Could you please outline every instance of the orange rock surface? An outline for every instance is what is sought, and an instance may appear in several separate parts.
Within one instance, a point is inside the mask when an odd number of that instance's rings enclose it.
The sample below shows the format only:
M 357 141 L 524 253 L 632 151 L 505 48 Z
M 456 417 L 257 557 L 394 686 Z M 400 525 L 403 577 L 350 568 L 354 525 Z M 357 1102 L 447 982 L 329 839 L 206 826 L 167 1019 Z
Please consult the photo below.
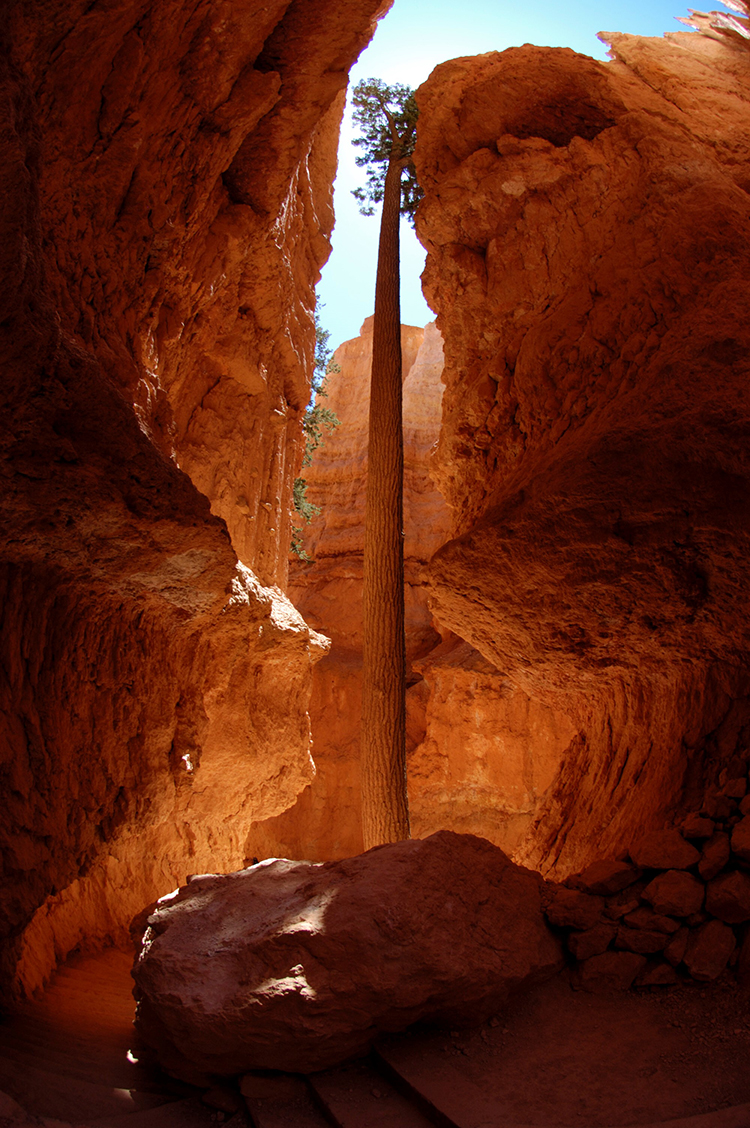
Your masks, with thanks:
M 71 341 L 97 358 L 128 399 L 153 442 L 180 465 L 227 523 L 237 553 L 266 583 L 285 582 L 291 488 L 298 464 L 301 414 L 307 402 L 313 346 L 314 287 L 329 250 L 338 129 L 349 67 L 374 31 L 374 21 L 390 5 L 384 0 L 317 3 L 312 19 L 307 4 L 285 0 L 153 5 L 129 0 L 116 13 L 82 4 L 54 4 L 35 18 L 23 4 L 12 5 L 13 65 L 21 70 L 45 144 L 38 172 L 41 235 L 55 249 L 45 259 L 45 286 Z
M 312 663 L 326 647 L 275 586 L 286 578 L 290 490 L 301 459 L 301 424 L 314 345 L 313 288 L 328 251 L 338 122 L 348 70 L 387 4 L 380 0 L 274 1 L 123 2 L 113 6 L 53 0 L 41 6 L 11 2 L 0 16 L 0 355 L 3 407 L 0 417 L 1 610 L 0 697 L 3 881 L 0 897 L 0 982 L 32 991 L 72 946 L 121 938 L 132 913 L 197 869 L 242 865 L 245 831 L 252 820 L 285 809 L 312 775 L 307 707 Z
M 425 682 L 424 738 L 409 756 L 408 777 L 412 833 L 421 838 L 445 826 L 460 832 L 482 835 L 512 855 L 530 827 L 539 804 L 557 775 L 563 756 L 575 733 L 570 718 L 527 696 L 468 643 L 453 636 L 414 664 Z
M 425 194 L 417 229 L 429 252 L 424 284 L 446 342 L 444 418 L 435 473 L 456 515 L 455 535 L 429 566 L 435 613 L 535 702 L 568 719 L 577 734 L 517 856 L 564 875 L 662 825 L 684 797 L 698 792 L 747 741 L 747 600 L 750 516 L 748 482 L 748 325 L 744 313 L 750 268 L 750 148 L 750 53 L 726 43 L 678 33 L 659 41 L 612 35 L 614 62 L 600 63 L 565 50 L 524 47 L 441 64 L 419 92 L 420 129 L 416 160 Z

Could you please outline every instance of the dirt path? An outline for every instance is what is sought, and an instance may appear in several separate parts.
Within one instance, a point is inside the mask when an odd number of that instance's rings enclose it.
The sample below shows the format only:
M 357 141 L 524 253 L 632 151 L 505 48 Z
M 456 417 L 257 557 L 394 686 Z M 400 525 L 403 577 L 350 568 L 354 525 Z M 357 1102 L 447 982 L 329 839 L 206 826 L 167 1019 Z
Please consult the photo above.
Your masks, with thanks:
M 750 1101 L 750 1011 L 747 994 L 740 993 L 732 976 L 704 987 L 691 984 L 605 996 L 572 991 L 564 978 L 557 979 L 512 1002 L 505 1013 L 474 1032 L 428 1033 L 389 1041 L 387 1059 L 440 1108 L 461 1123 L 500 1123 L 545 1126 L 580 1125 L 584 1128 L 644 1124 L 690 1116 Z

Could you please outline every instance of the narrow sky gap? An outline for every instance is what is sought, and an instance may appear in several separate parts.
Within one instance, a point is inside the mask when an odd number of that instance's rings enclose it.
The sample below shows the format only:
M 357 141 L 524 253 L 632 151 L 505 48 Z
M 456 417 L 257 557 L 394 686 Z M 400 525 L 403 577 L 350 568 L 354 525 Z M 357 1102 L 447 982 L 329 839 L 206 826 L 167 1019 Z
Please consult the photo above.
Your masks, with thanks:
M 671 31 L 688 31 L 676 18 L 688 15 L 688 4 L 675 0 L 572 0 L 563 5 L 547 0 L 468 0 L 458 8 L 445 0 L 396 0 L 391 11 L 380 24 L 373 41 L 351 73 L 350 90 L 360 79 L 372 76 L 417 87 L 439 63 L 447 59 L 498 50 L 525 43 L 567 47 L 603 60 L 607 58 L 606 47 L 596 39 L 597 31 L 617 31 L 656 37 Z M 351 191 L 363 182 L 364 170 L 356 167 L 350 111 L 347 107 L 341 138 L 335 196 L 336 226 L 333 237 L 333 251 L 318 288 L 322 325 L 330 331 L 333 348 L 358 334 L 363 320 L 373 312 L 379 218 L 361 216 Z M 434 317 L 421 295 L 419 278 L 424 264 L 424 253 L 407 221 L 402 221 L 401 322 L 422 326 Z M 727 10 L 722 3 L 709 3 L 703 10 Z

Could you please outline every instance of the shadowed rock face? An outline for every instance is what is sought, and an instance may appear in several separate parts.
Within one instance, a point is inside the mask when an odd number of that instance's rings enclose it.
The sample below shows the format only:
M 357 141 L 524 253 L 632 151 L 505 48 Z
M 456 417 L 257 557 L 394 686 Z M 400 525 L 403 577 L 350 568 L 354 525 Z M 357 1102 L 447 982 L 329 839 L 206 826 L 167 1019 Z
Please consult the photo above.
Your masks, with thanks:
M 51 0 L 41 5 L 6 3 L 0 16 L 0 354 L 3 405 L 0 414 L 0 512 L 2 516 L 0 694 L 3 884 L 0 894 L 0 981 L 31 991 L 73 945 L 120 937 L 132 913 L 184 879 L 189 870 L 241 865 L 248 822 L 286 808 L 311 776 L 307 708 L 312 662 L 325 647 L 273 585 L 285 580 L 291 485 L 301 457 L 301 421 L 314 345 L 313 288 L 328 252 L 338 121 L 349 67 L 371 34 L 383 0 L 238 2 L 120 0 L 107 5 Z
M 563 872 L 582 866 L 595 852 L 612 851 L 641 826 L 659 826 L 681 796 L 747 743 L 748 456 L 750 338 L 745 314 L 750 276 L 750 149 L 750 56 L 730 46 L 682 34 L 660 41 L 613 35 L 615 62 L 604 65 L 566 51 L 526 47 L 442 64 L 420 90 L 420 137 L 416 158 L 426 195 L 417 224 L 428 251 L 426 290 L 445 340 L 446 388 L 436 474 L 456 517 L 455 535 L 430 565 L 435 613 L 531 696 L 569 715 L 579 733 L 527 841 L 525 857 Z

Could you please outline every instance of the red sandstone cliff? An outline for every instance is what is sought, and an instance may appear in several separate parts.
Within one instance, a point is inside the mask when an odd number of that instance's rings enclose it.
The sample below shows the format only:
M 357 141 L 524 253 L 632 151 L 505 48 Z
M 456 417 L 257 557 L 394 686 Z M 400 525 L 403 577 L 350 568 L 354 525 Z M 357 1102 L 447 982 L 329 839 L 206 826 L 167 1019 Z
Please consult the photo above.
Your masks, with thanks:
M 750 195 L 750 55 L 731 45 L 680 33 L 661 41 L 611 35 L 615 61 L 605 64 L 562 50 L 527 47 L 441 64 L 419 92 L 420 133 L 416 159 L 425 194 L 417 229 L 429 252 L 424 285 L 446 342 L 445 395 L 436 473 L 456 516 L 455 535 L 429 567 L 435 612 L 535 701 L 568 716 L 579 733 L 527 840 L 523 858 L 561 873 L 579 867 L 596 853 L 615 853 L 662 820 L 750 739 L 747 693 L 749 518 L 748 290 Z
M 338 128 L 349 67 L 368 40 L 387 0 L 351 0 L 347 3 L 178 0 L 155 7 L 144 0 L 122 0 L 117 5 L 51 4 L 35 16 L 23 3 L 11 5 L 7 28 L 21 101 L 26 101 L 40 158 L 35 166 L 46 291 L 69 340 L 96 357 L 126 396 L 153 443 L 180 465 L 227 523 L 236 551 L 266 584 L 285 581 L 291 485 L 296 473 L 301 412 L 307 402 L 313 343 L 314 286 L 329 250 Z
M 290 488 L 300 460 L 300 417 L 307 399 L 313 346 L 313 288 L 328 252 L 337 127 L 348 70 L 388 3 L 381 0 L 176 1 L 154 6 L 145 0 L 28 4 L 5 4 L 0 23 L 0 359 L 2 367 L 2 528 L 0 694 L 3 871 L 0 979 L 31 990 L 74 944 L 121 936 L 131 914 L 196 869 L 230 868 L 243 862 L 244 832 L 252 819 L 284 809 L 311 776 L 306 708 L 312 663 L 323 646 L 273 584 L 286 577 Z

